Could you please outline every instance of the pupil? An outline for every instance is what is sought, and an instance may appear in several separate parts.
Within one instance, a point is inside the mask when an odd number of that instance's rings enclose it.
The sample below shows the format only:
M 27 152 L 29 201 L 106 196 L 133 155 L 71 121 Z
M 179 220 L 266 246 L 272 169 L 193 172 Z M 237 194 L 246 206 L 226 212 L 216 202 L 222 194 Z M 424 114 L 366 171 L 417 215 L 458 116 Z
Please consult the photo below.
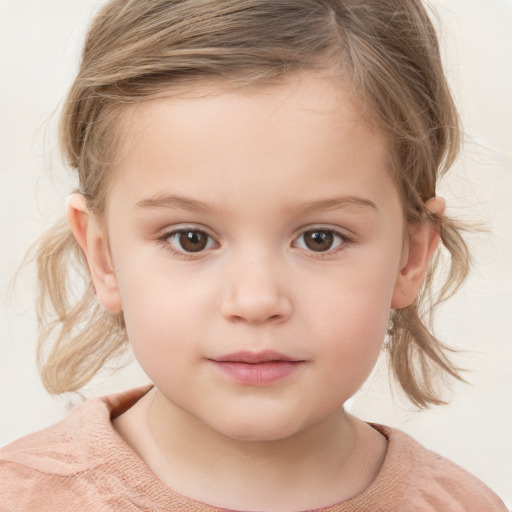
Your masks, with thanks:
M 198 252 L 202 250 L 206 247 L 207 243 L 207 237 L 205 234 L 198 231 L 189 231 L 187 232 L 182 232 L 179 239 L 182 247 L 185 251 L 190 252 Z
M 334 239 L 332 232 L 326 231 L 312 231 L 305 233 L 305 243 L 308 248 L 316 252 L 320 252 L 325 251 L 330 249 L 333 243 Z

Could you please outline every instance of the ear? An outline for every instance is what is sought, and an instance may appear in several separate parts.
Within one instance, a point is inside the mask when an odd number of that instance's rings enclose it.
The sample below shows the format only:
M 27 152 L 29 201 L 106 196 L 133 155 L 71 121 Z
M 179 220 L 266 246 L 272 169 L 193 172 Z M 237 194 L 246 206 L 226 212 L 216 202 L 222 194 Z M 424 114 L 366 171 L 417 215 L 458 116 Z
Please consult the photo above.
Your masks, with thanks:
M 74 193 L 67 199 L 67 216 L 69 224 L 76 240 L 85 255 L 98 299 L 104 308 L 112 312 L 122 312 L 122 305 L 117 280 L 112 263 L 111 257 L 105 230 L 101 228 L 88 208 L 86 200 L 82 194 Z
M 425 218 L 423 220 L 410 224 L 408 228 L 408 236 L 407 245 L 405 249 L 400 271 L 394 289 L 391 306 L 393 308 L 404 308 L 412 304 L 416 299 L 422 286 L 432 257 L 438 245 L 440 236 L 439 229 L 435 229 Z M 440 217 L 444 214 L 445 208 L 445 202 L 442 198 L 434 197 L 427 201 L 425 205 L 432 213 Z

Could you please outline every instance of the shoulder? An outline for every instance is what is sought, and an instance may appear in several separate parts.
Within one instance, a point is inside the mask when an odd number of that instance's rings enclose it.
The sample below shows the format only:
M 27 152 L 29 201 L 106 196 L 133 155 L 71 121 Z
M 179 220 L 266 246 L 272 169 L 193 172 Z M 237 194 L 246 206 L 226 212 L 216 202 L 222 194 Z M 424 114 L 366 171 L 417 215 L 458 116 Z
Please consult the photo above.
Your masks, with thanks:
M 93 422 L 97 422 L 101 409 L 98 404 L 87 402 L 74 408 L 66 419 L 50 427 L 17 440 L 0 450 L 0 512 L 19 510 L 38 510 L 38 504 L 44 503 L 52 507 L 57 498 L 60 503 L 70 505 L 77 497 L 79 485 L 83 487 L 82 475 L 90 473 L 97 461 L 90 457 L 87 440 L 88 430 L 83 428 L 85 415 L 94 415 Z
M 143 395 L 143 390 L 134 390 L 127 393 L 92 399 L 75 407 L 64 420 L 50 427 L 22 438 L 0 449 L 0 512 L 15 510 L 40 510 L 41 503 L 54 504 L 65 509 L 67 504 L 70 510 L 79 506 L 103 506 L 102 510 L 110 510 L 97 500 L 111 493 L 107 489 L 120 484 L 115 479 L 113 469 L 117 466 L 127 448 L 112 428 L 111 416 L 117 407 L 128 406 Z
M 107 396 L 94 398 L 75 406 L 64 420 L 52 426 L 19 439 L 0 449 L 0 467 L 4 468 L 13 464 L 17 464 L 25 468 L 49 474 L 67 476 L 86 469 L 97 464 L 99 460 L 107 458 L 106 448 L 116 449 L 119 439 L 112 426 L 111 418 L 129 408 L 149 390 L 149 386 Z
M 42 473 L 66 476 L 82 469 L 84 461 L 81 444 L 76 443 L 76 436 L 81 434 L 75 430 L 77 417 L 80 415 L 83 404 L 74 409 L 66 419 L 52 426 L 19 439 L 0 449 L 0 473 L 3 477 L 6 471 L 19 467 L 18 471 L 33 471 Z
M 436 511 L 440 510 L 455 511 L 506 511 L 506 507 L 496 494 L 477 478 L 459 466 L 438 454 L 426 448 L 403 432 L 379 425 L 372 425 L 388 439 L 388 453 L 376 481 L 366 490 L 372 492 L 378 491 L 380 496 L 390 500 L 394 510 Z

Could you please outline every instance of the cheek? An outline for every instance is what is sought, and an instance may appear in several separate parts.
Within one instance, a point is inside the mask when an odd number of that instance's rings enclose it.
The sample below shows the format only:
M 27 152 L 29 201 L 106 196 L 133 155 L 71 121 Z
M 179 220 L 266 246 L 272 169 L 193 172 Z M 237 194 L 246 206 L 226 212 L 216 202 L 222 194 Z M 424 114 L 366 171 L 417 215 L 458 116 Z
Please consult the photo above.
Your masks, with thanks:
M 386 258 L 390 261 L 370 256 L 358 259 L 357 264 L 349 265 L 332 275 L 325 275 L 325 278 L 310 290 L 308 303 L 305 309 L 315 311 L 315 317 L 320 317 L 318 324 L 320 329 L 334 329 L 341 333 L 351 334 L 350 339 L 359 338 L 369 340 L 380 338 L 386 327 L 390 309 L 392 297 L 398 271 L 398 257 Z
M 157 366 L 161 364 L 166 367 L 172 366 L 178 357 L 194 357 L 201 347 L 201 334 L 207 331 L 209 323 L 214 316 L 214 306 L 209 287 L 193 278 L 186 272 L 170 272 L 168 268 L 160 268 L 154 264 L 143 271 L 119 272 L 120 277 L 119 282 L 128 337 L 136 357 L 144 368 L 148 365 Z
M 309 327 L 314 334 L 315 349 L 325 355 L 326 372 L 331 382 L 335 381 L 349 392 L 347 398 L 360 387 L 371 371 L 379 355 L 387 330 L 391 299 L 394 283 L 393 272 L 384 273 L 381 266 L 368 264 L 362 273 L 351 272 L 339 277 L 336 281 L 341 284 L 331 287 L 328 293 L 317 293 L 311 295 L 306 308 L 315 313 L 309 316 L 313 324 Z
M 318 350 L 322 355 L 320 372 L 322 383 L 320 387 L 324 394 L 324 401 L 328 404 L 342 404 L 357 392 L 369 376 L 379 357 L 387 328 L 388 314 L 386 309 L 369 307 L 368 303 L 363 300 L 352 300 L 343 311 L 326 311 L 325 318 L 320 318 L 319 326 L 323 323 L 325 332 L 317 337 L 320 340 Z M 329 333 L 325 326 L 330 325 Z M 337 318 L 337 322 L 333 322 L 332 318 Z
M 337 306 L 326 307 L 321 315 L 317 316 L 317 330 L 319 334 L 318 339 L 323 340 L 329 345 L 325 350 L 331 353 L 334 358 L 338 358 L 344 365 L 353 364 L 358 367 L 363 366 L 371 369 L 374 360 L 378 355 L 387 330 L 389 311 L 386 302 L 372 301 L 372 297 L 362 294 L 352 294 L 347 302 L 339 302 Z

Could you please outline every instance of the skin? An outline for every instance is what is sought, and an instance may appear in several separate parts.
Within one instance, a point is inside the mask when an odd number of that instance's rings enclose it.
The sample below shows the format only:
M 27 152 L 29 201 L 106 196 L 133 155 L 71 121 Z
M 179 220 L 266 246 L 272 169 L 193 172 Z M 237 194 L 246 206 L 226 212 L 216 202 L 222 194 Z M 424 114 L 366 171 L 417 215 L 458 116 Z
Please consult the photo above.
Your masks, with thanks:
M 213 87 L 208 93 L 148 101 L 126 108 L 120 129 L 125 130 L 119 160 L 119 175 L 110 191 L 104 220 L 93 217 L 80 194 L 71 195 L 67 206 L 70 225 L 87 258 L 99 300 L 108 311 L 123 311 L 133 352 L 156 388 L 113 422 L 117 430 L 161 480 L 180 493 L 215 506 L 241 510 L 285 511 L 319 508 L 351 498 L 364 490 L 375 478 L 385 457 L 386 441 L 377 431 L 343 411 L 343 403 L 358 390 L 373 368 L 385 335 L 390 308 L 407 306 L 416 299 L 439 235 L 424 222 L 405 227 L 399 193 L 388 166 L 388 147 L 385 137 L 361 118 L 360 112 L 340 84 L 328 78 L 303 74 L 276 85 L 231 91 Z M 301 362 L 287 377 L 269 385 L 257 386 L 235 382 L 211 361 L 240 350 L 256 353 L 269 349 Z M 179 229 L 199 230 L 208 235 L 206 249 L 188 253 L 173 232 Z M 304 233 L 316 230 L 333 237 L 332 245 L 321 251 L 311 250 Z M 444 202 L 436 197 L 426 204 L 434 213 L 443 214 Z

